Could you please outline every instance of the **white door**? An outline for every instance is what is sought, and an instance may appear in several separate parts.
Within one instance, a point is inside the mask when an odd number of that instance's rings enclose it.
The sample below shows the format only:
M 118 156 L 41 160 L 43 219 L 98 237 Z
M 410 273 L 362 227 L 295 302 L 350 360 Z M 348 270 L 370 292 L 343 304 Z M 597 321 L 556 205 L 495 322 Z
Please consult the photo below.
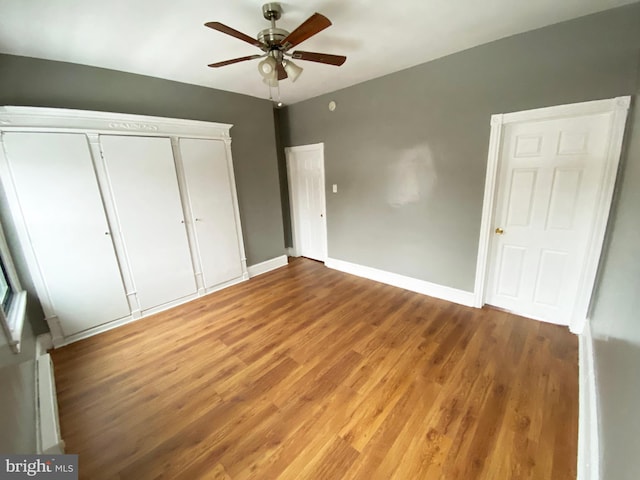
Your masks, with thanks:
M 83 134 L 49 133 L 4 133 L 3 138 L 12 177 L 29 237 L 46 290 L 48 298 L 41 298 L 47 317 L 57 316 L 63 331 L 67 336 L 128 315 L 130 312 L 94 170 L 87 138 Z
M 146 310 L 181 298 L 196 293 L 195 277 L 191 260 L 171 144 L 169 138 L 124 136 L 101 136 L 100 141 L 123 241 L 137 296 L 141 309 Z
M 593 234 L 597 208 L 602 191 L 611 127 L 611 116 L 607 114 L 593 114 L 569 118 L 518 122 L 506 125 L 503 131 L 491 250 L 486 302 L 522 315 L 559 324 L 569 324 L 575 305 L 581 278 L 584 274 L 590 240 Z
M 323 144 L 293 147 L 286 149 L 287 162 L 294 248 L 297 255 L 321 261 L 325 261 L 327 257 L 327 244 L 326 221 L 324 163 Z
M 241 277 L 243 273 L 239 238 L 235 212 L 232 185 L 233 179 L 229 170 L 225 143 L 218 140 L 194 139 L 181 138 L 179 141 L 180 153 L 184 170 L 193 225 L 202 273 L 204 286 L 208 288 Z

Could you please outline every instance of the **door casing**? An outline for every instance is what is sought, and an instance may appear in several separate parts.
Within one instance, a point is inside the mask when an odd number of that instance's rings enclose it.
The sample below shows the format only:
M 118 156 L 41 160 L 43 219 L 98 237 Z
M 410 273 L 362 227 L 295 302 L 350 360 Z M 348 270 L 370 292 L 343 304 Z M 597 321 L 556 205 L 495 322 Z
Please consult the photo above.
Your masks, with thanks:
M 504 128 L 507 124 L 597 114 L 610 114 L 610 134 L 602 180 L 602 188 L 596 206 L 592 228 L 585 259 L 585 267 L 579 281 L 579 286 L 569 324 L 570 330 L 575 333 L 581 333 L 586 322 L 592 293 L 594 286 L 614 190 L 622 146 L 627 113 L 630 106 L 630 95 L 611 99 L 555 106 L 512 113 L 491 115 L 491 129 L 477 261 L 474 294 L 474 306 L 480 308 L 485 304 L 486 288 L 489 271 L 489 257 L 491 250 L 492 232 L 495 227 L 496 196 L 498 189 L 498 177 Z

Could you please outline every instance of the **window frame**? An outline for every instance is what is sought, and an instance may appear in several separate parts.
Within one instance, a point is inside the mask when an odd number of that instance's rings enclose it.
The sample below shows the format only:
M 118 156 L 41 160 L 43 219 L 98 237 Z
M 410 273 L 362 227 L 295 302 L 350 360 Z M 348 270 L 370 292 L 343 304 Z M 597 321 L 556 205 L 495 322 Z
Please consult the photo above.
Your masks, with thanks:
M 0 305 L 0 321 L 8 344 L 14 353 L 20 353 L 23 326 L 26 318 L 26 293 L 21 286 L 15 265 L 11 256 L 2 225 L 0 223 L 0 261 L 2 265 L 1 271 L 8 284 L 10 293 L 7 305 Z

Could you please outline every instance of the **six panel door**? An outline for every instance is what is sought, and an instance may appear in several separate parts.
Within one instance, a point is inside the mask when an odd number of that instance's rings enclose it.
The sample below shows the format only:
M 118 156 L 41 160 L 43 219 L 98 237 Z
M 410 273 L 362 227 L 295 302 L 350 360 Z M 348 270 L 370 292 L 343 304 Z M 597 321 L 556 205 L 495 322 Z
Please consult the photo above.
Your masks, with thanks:
M 13 181 L 18 197 L 21 210 L 41 275 L 45 282 L 49 299 L 41 299 L 47 317 L 57 316 L 64 334 L 68 336 L 113 320 L 128 316 L 130 312 L 95 174 L 87 138 L 82 134 L 52 133 L 4 133 L 3 138 Z
M 292 208 L 292 216 L 294 231 L 295 246 L 298 255 L 325 262 L 327 256 L 325 206 L 324 158 L 322 146 L 313 146 L 295 147 L 288 149 L 287 154 L 288 173 L 290 177 Z
M 522 315 L 555 323 L 568 324 L 575 301 L 594 220 L 595 206 L 602 188 L 601 181 L 609 135 L 609 118 L 606 114 L 510 124 L 505 128 L 501 153 L 495 220 L 486 302 Z
M 196 244 L 205 288 L 210 288 L 219 284 L 241 277 L 243 273 L 232 187 L 233 179 L 229 170 L 225 143 L 217 140 L 180 138 L 179 145 L 192 216 L 193 227 L 196 234 Z
M 139 304 L 142 311 L 165 304 L 196 293 L 196 283 L 191 259 L 170 139 L 161 137 L 116 136 L 101 136 L 100 141 L 126 252 L 128 264 L 132 275 Z

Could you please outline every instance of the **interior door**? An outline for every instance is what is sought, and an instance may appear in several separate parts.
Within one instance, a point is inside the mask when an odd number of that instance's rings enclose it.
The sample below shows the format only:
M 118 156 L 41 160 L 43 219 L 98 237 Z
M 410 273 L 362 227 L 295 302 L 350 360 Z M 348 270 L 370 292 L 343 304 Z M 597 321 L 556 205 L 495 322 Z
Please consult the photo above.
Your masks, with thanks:
M 196 289 L 195 277 L 191 260 L 171 144 L 169 138 L 125 136 L 101 136 L 100 141 L 119 222 L 122 237 L 140 306 L 143 311 L 195 293 Z
M 576 299 L 580 279 L 583 272 L 588 244 L 594 225 L 596 205 L 600 194 L 610 132 L 609 116 L 601 114 L 551 120 L 514 123 L 506 126 L 502 140 L 496 207 L 486 302 L 529 317 L 561 324 L 568 324 Z
M 52 133 L 5 133 L 3 137 L 12 176 L 31 243 L 51 304 L 45 307 L 48 316 L 55 314 L 65 335 L 70 335 L 113 320 L 126 317 L 130 312 L 94 170 L 87 138 L 82 134 Z
M 292 222 L 295 250 L 298 255 L 321 261 L 325 261 L 327 257 L 327 246 L 324 165 L 323 144 L 287 148 L 287 164 L 289 180 Z
M 194 139 L 181 138 L 178 142 L 184 171 L 196 240 L 202 270 L 204 286 L 208 288 L 241 277 L 243 272 L 239 239 L 234 204 L 232 185 L 233 179 L 229 170 L 225 143 L 218 140 Z

